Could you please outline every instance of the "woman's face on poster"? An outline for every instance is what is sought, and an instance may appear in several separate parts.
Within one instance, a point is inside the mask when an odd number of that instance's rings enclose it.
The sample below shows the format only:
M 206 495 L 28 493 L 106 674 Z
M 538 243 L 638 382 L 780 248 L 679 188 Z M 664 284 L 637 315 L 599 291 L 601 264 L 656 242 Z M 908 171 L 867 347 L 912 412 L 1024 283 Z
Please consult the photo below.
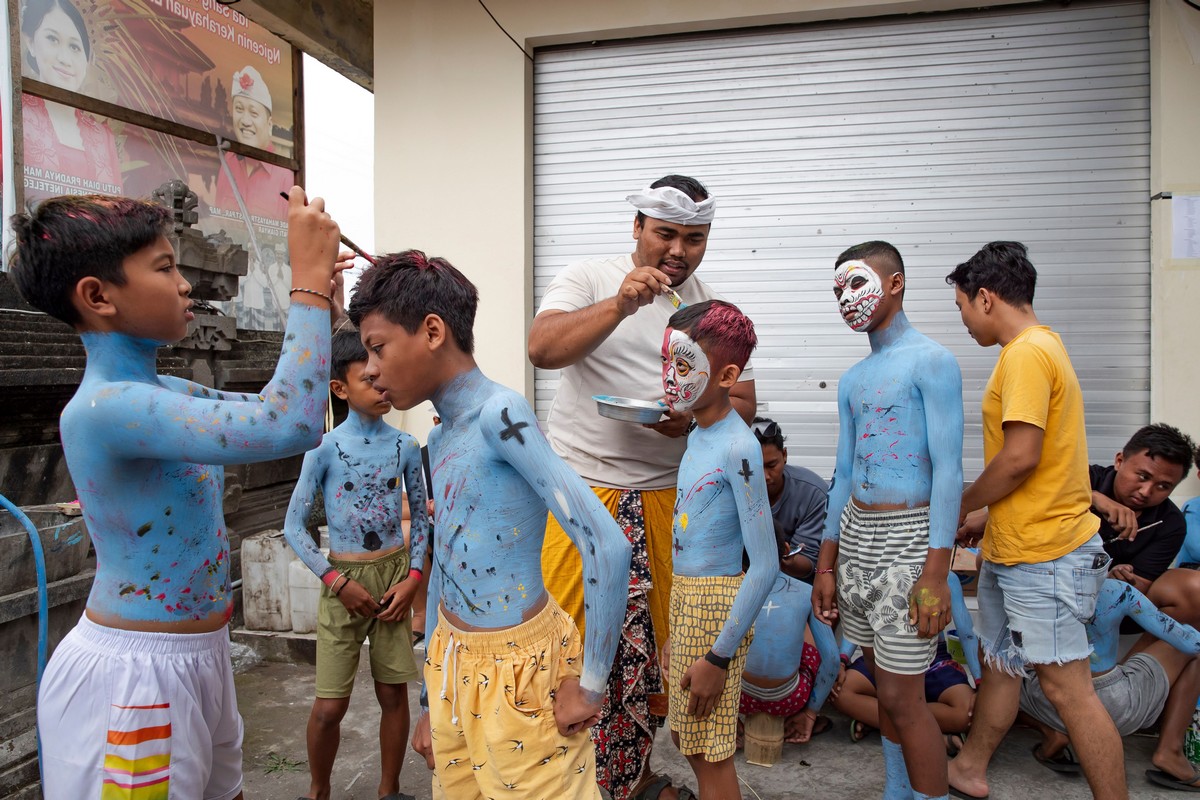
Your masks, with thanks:
M 36 66 L 38 80 L 69 91 L 79 91 L 86 77 L 88 65 L 83 33 L 63 10 L 56 6 L 47 13 L 31 38 L 27 39 L 27 46 Z
M 271 142 L 272 125 L 272 117 L 265 105 L 248 97 L 239 95 L 234 97 L 232 103 L 232 115 L 235 134 L 241 143 L 267 150 Z

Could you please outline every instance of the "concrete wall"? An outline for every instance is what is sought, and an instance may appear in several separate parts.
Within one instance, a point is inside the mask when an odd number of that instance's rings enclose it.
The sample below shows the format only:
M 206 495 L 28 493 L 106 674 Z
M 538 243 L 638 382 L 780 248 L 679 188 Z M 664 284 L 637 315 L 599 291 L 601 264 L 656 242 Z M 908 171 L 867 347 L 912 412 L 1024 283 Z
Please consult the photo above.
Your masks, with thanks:
M 1151 192 L 1200 193 L 1200 82 L 1200 11 L 1188 7 L 1182 0 L 1152 0 L 1151 5 Z M 1152 333 L 1151 406 L 1154 419 L 1177 425 L 1194 437 L 1200 437 L 1200 317 L 1195 308 L 1200 294 L 1200 259 L 1179 262 L 1171 258 L 1171 200 L 1159 200 L 1152 202 Z M 1200 482 L 1194 473 L 1174 493 L 1177 502 L 1200 494 Z
M 385 249 L 415 246 L 450 259 L 479 285 L 482 301 L 477 323 L 479 363 L 490 376 L 532 397 L 532 370 L 525 356 L 525 339 L 532 312 L 532 72 L 530 63 L 472 0 L 408 0 L 403 3 L 378 3 L 375 10 L 376 172 L 377 243 Z M 979 3 L 945 0 L 882 3 L 823 0 L 630 0 L 535 2 L 531 0 L 491 0 L 487 7 L 529 53 L 537 46 L 638 36 L 969 8 Z M 1178 0 L 1150 0 L 1153 113 L 1151 191 L 1200 189 L 1200 157 L 1194 138 L 1200 123 L 1200 14 Z M 1200 287 L 1198 270 L 1169 263 L 1169 201 L 1156 201 L 1153 219 L 1153 416 L 1200 436 L 1200 371 L 1193 368 L 1192 344 L 1200 341 L 1200 318 L 1190 306 Z M 406 423 L 420 435 L 428 427 L 427 414 L 408 414 Z M 1178 492 L 1181 497 L 1198 493 L 1194 477 Z

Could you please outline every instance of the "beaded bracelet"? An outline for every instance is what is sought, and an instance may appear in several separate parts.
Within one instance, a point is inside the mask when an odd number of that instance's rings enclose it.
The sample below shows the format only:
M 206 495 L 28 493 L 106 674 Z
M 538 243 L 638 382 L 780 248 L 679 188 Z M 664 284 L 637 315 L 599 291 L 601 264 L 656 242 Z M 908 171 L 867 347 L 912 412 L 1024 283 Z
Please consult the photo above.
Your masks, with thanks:
M 293 288 L 289 291 L 289 295 L 297 292 L 314 295 L 324 299 L 329 303 L 332 308 L 333 304 L 333 298 L 329 295 L 319 291 L 310 289 L 296 287 L 298 288 Z
M 825 569 L 814 569 L 814 575 L 834 574 L 834 568 L 827 568 Z

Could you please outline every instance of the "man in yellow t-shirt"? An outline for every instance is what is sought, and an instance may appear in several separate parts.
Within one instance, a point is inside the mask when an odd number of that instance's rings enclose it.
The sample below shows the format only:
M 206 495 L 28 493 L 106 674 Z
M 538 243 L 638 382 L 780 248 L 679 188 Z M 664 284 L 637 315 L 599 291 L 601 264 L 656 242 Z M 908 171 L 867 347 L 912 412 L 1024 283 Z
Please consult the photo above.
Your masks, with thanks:
M 1092 514 L 1082 391 L 1060 337 L 1037 319 L 1032 304 L 1037 274 L 1020 242 L 992 242 L 948 275 L 966 331 L 983 347 L 1003 346 L 982 400 L 985 469 L 961 498 L 959 542 L 972 544 L 982 539 L 983 562 L 978 583 L 979 623 L 976 628 L 984 650 L 984 677 L 975 708 L 971 735 L 948 769 L 952 796 L 978 799 L 988 795 L 986 771 L 992 755 L 1015 718 L 1024 668 L 1032 667 L 1063 721 L 1095 798 L 1128 798 L 1118 733 L 1092 686 L 1085 621 L 1091 618 L 1110 562 L 1097 532 L 1100 520 Z

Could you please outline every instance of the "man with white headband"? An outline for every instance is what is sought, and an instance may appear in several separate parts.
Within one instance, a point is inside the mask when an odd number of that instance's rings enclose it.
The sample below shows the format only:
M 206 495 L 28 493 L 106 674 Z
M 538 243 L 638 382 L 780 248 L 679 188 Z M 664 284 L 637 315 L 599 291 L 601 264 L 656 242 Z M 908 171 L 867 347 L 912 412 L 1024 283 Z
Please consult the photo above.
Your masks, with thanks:
M 672 568 L 671 531 L 677 472 L 692 419 L 690 412 L 667 412 L 657 424 L 639 426 L 598 416 L 592 394 L 609 394 L 646 400 L 662 398 L 661 336 L 675 308 L 665 292 L 669 287 L 686 304 L 722 298 L 693 275 L 705 254 L 716 202 L 699 180 L 670 174 L 626 198 L 637 210 L 632 230 L 636 250 L 629 255 L 571 263 L 550 283 L 531 329 L 528 350 L 531 363 L 543 369 L 561 369 L 561 382 L 548 417 L 548 437 L 555 451 L 592 486 L 634 544 L 627 614 L 599 725 L 591 728 L 596 750 L 598 780 L 616 799 L 688 796 L 686 788 L 677 795 L 667 779 L 649 774 L 649 757 L 654 735 L 666 711 L 657 651 L 667 639 Z M 550 592 L 583 630 L 581 562 L 568 538 L 551 517 L 543 550 L 543 569 Z M 748 363 L 731 395 L 732 404 L 748 423 L 753 418 L 756 404 L 752 366 Z
M 292 172 L 285 168 L 228 152 L 223 155 L 229 170 L 222 168 L 218 172 L 215 204 L 219 208 L 236 214 L 240 210 L 227 175 L 232 174 L 249 214 L 281 220 L 286 216 L 286 202 L 280 192 L 286 194 L 295 178 Z M 269 88 L 259 72 L 251 65 L 233 73 L 230 100 L 230 113 L 236 138 L 242 144 L 274 153 L 272 137 L 274 127 L 272 98 Z

